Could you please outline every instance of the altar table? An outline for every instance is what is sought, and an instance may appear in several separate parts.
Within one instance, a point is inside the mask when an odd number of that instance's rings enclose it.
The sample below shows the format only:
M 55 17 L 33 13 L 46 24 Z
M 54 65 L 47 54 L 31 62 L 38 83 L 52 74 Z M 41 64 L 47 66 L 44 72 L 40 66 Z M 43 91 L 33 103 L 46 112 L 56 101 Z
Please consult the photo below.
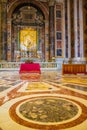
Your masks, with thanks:
M 20 66 L 19 74 L 20 73 L 39 73 L 40 75 L 41 71 L 40 68 L 40 64 L 38 63 L 22 63 Z

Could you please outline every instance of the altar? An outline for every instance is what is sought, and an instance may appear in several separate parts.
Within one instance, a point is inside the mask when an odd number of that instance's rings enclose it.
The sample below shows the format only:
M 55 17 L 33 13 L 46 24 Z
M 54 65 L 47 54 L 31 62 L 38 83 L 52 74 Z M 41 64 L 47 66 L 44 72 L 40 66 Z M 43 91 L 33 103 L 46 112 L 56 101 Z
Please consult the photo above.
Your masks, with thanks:
M 40 75 L 41 71 L 40 68 L 40 64 L 38 63 L 23 63 L 20 65 L 20 70 L 19 71 L 20 75 L 22 73 L 39 73 Z

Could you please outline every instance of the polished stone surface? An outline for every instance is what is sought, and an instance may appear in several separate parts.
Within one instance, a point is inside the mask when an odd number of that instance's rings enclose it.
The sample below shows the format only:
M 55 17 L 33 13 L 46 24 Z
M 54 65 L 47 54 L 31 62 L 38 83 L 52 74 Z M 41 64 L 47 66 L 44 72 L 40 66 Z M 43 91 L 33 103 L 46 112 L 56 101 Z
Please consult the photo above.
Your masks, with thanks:
M 0 130 L 59 130 L 63 129 L 68 130 L 86 130 L 87 128 L 87 75 L 61 75 L 61 72 L 54 72 L 50 71 L 45 72 L 43 71 L 39 76 L 27 74 L 28 75 L 22 75 L 22 79 L 21 77 L 17 71 L 9 71 L 11 72 L 6 71 L 2 71 L 1 73 L 0 71 Z
M 64 121 L 72 118 L 78 114 L 78 110 L 79 110 L 77 106 L 73 103 L 64 99 L 56 97 L 43 97 L 45 98 L 41 98 L 33 99 L 23 103 L 19 108 L 19 112 L 23 115 L 22 116 L 30 120 L 36 121 L 37 122 L 52 123 Z

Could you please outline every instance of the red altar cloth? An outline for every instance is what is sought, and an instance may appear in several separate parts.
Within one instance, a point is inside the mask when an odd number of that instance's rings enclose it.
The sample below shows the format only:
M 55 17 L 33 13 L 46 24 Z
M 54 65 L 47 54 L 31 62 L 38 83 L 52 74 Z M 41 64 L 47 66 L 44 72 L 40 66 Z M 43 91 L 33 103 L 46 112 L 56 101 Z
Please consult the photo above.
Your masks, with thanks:
M 38 63 L 24 63 L 20 65 L 20 68 L 19 73 L 41 73 L 40 66 Z

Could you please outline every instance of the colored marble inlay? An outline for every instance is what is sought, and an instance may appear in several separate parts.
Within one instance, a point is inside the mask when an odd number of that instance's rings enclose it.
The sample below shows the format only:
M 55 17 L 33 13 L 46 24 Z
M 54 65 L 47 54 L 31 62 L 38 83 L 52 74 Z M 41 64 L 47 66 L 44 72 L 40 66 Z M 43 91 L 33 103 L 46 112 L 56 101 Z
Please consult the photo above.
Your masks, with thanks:
M 31 82 L 33 83 L 28 83 L 26 90 L 44 90 L 53 89 L 53 86 L 50 85 L 42 82 L 41 83 L 39 82 Z
M 64 99 L 56 98 L 49 97 L 47 98 L 48 97 L 44 98 L 38 99 L 28 101 L 23 103 L 19 108 L 19 112 L 23 115 L 22 116 L 30 120 L 36 121 L 37 122 L 52 123 L 64 121 L 72 118 L 76 116 L 78 112 L 78 108 L 76 104 L 75 104 L 70 101 Z
M 0 86 L 0 92 L 1 92 L 9 88 L 10 87 L 6 87 L 2 86 L 1 88 Z
M 84 91 L 87 91 L 87 87 L 75 85 L 73 84 L 66 84 L 66 86 L 72 88 Z
M 0 89 L 2 86 L 4 91 L 0 92 L 0 128 L 3 130 L 10 130 L 14 129 L 15 130 L 20 129 L 24 130 L 31 129 L 37 130 L 35 129 L 42 130 L 58 130 L 63 129 L 68 130 L 72 129 L 73 130 L 86 130 L 87 128 L 87 101 L 86 103 L 87 97 L 87 90 L 86 92 L 87 84 L 87 76 L 85 75 L 69 75 L 71 74 L 66 75 L 62 75 L 56 71 L 53 71 L 41 72 L 40 79 L 36 80 L 37 79 L 33 79 L 33 81 L 30 79 L 28 74 L 26 75 L 27 76 L 23 75 L 25 77 L 22 79 L 20 79 L 20 75 L 19 75 L 18 71 L 9 71 L 11 72 L 6 71 L 2 71 L 1 73 L 0 71 Z M 8 87 L 10 88 L 5 88 Z M 8 124 L 10 123 L 11 125 Z M 26 76 L 26 80 L 25 79 Z

